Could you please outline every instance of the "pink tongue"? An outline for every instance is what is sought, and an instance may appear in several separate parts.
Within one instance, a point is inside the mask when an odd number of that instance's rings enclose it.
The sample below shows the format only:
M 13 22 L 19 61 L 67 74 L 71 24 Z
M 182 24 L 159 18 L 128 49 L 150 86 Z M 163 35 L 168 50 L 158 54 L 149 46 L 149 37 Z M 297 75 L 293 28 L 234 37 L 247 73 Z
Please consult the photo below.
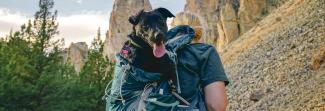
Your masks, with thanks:
M 153 45 L 153 53 L 156 58 L 159 58 L 165 55 L 166 53 L 165 45 L 162 43 L 158 45 L 156 44 Z

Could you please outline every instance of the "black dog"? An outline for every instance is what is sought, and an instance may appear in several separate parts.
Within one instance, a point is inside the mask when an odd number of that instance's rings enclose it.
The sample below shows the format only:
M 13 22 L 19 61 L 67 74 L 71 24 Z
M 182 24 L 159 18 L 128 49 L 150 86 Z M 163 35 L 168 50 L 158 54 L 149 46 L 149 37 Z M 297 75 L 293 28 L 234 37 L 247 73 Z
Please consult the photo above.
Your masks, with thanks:
M 165 35 L 168 29 L 166 22 L 168 17 L 175 17 L 171 12 L 164 8 L 158 8 L 148 12 L 142 10 L 133 16 L 129 17 L 129 21 L 133 26 L 133 32 L 129 35 L 129 39 L 124 45 L 120 53 L 129 61 L 131 65 L 142 69 L 149 72 L 163 73 L 162 79 L 171 80 L 176 81 L 175 71 L 175 67 L 172 61 L 168 57 L 166 53 L 165 45 L 166 39 Z

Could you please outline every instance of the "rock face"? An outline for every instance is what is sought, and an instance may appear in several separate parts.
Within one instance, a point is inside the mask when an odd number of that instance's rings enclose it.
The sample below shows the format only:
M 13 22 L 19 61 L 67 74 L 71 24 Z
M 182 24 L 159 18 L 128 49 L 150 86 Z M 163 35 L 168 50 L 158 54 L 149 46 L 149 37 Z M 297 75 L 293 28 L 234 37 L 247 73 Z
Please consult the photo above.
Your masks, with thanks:
M 265 13 L 266 9 L 266 0 L 240 0 L 240 6 L 238 14 L 239 18 L 240 29 L 241 33 L 242 34 L 249 30 L 250 29 L 254 26 L 255 26 L 257 22 L 261 20 L 262 14 Z
M 187 0 L 186 3 L 184 10 L 184 12 L 191 13 L 194 15 L 196 15 L 200 22 L 201 27 L 204 29 L 203 34 L 204 36 L 201 41 L 207 43 L 211 44 L 215 44 L 217 40 L 218 36 L 218 30 L 217 26 L 218 20 L 218 16 L 215 11 L 217 8 L 219 4 L 218 0 Z M 175 25 L 177 25 L 176 23 Z M 177 16 L 176 17 L 177 19 Z
M 66 49 L 61 53 L 65 62 L 70 62 L 73 66 L 74 64 L 74 69 L 75 67 L 76 72 L 80 72 L 80 71 L 84 64 L 86 60 L 88 52 L 88 47 L 86 43 L 84 42 L 80 42 L 76 43 L 71 43 L 70 47 Z
M 219 37 L 217 43 L 217 48 L 219 51 L 223 51 L 224 47 L 229 44 L 233 41 L 237 39 L 239 36 L 239 31 L 238 26 L 237 15 L 235 9 L 232 4 L 232 3 L 228 1 L 228 2 L 225 3 L 225 5 L 221 6 L 220 19 L 218 27 L 219 35 Z
M 272 12 L 274 10 L 278 8 L 282 5 L 286 3 L 285 2 L 289 1 L 287 0 L 266 0 L 266 13 L 268 14 Z
M 217 46 L 218 50 L 222 50 L 225 45 L 229 44 L 229 43 L 237 38 L 238 38 L 239 34 L 237 18 L 237 12 L 236 10 L 238 6 L 237 4 L 237 0 L 226 0 L 228 1 L 220 0 L 187 0 L 184 10 L 184 12 L 180 12 L 182 13 L 176 15 L 176 17 L 173 21 L 172 26 L 180 25 L 184 25 L 198 26 L 202 27 L 203 31 L 203 36 L 201 42 L 207 43 L 212 45 Z
M 253 27 L 266 16 L 279 7 L 289 0 L 240 0 L 239 4 L 240 8 L 239 6 L 238 16 L 240 29 L 240 34 L 242 35 Z
M 216 46 L 220 52 L 227 44 L 239 37 L 239 33 L 237 19 L 237 15 L 234 7 L 233 6 L 232 2 L 226 2 L 224 6 L 221 7 L 220 16 L 219 18 L 219 14 L 214 11 L 218 10 L 219 2 L 215 0 L 216 1 L 204 1 L 196 0 L 192 1 L 192 0 L 186 4 L 185 9 L 186 11 L 177 14 L 171 25 L 172 26 L 181 25 L 190 25 L 194 27 L 200 27 L 205 30 L 203 32 L 203 38 L 199 41 L 202 42 L 212 44 Z M 216 5 L 211 5 L 211 4 L 215 4 Z
M 324 63 L 320 62 L 321 58 L 325 58 L 324 54 L 325 42 L 325 0 L 291 0 L 275 10 L 262 20 L 248 32 L 244 33 L 241 37 L 234 41 L 220 54 L 223 62 L 225 70 L 231 82 L 230 86 L 227 86 L 229 102 L 228 110 L 233 111 L 241 110 L 246 111 L 321 111 L 325 110 L 325 98 L 324 94 L 325 90 L 325 70 Z
M 146 10 L 150 10 L 152 9 L 149 0 L 115 0 L 112 12 L 111 13 L 109 25 L 109 29 L 107 33 L 104 48 L 104 53 L 110 58 L 114 58 L 115 53 L 119 51 L 122 47 L 123 43 L 127 40 L 127 35 L 131 33 L 132 29 L 132 25 L 128 22 L 128 18 L 132 15 L 136 14 L 138 12 L 143 9 Z
M 219 52 L 222 52 L 225 47 L 233 41 L 256 25 L 260 21 L 266 16 L 286 2 L 285 0 L 187 0 L 184 11 L 177 15 L 173 22 L 172 26 L 181 25 L 183 24 L 195 26 L 200 26 L 204 29 L 202 38 L 201 42 L 208 43 L 216 46 Z
M 171 24 L 172 28 L 173 27 L 179 24 L 188 25 L 190 25 L 194 27 L 198 27 L 202 25 L 201 24 L 200 20 L 198 16 L 190 12 L 181 12 L 177 14 L 176 17 L 177 18 L 174 18 Z

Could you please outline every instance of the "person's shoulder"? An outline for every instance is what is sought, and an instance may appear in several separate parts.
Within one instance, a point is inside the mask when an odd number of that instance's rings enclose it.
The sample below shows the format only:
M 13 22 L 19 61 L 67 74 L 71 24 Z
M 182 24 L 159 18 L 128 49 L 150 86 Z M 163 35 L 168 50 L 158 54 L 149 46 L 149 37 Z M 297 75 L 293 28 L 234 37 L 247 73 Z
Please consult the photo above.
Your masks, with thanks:
M 215 47 L 211 45 L 203 43 L 192 43 L 187 45 L 183 48 L 184 49 L 180 51 L 180 54 L 189 54 L 194 55 L 200 59 L 200 60 L 205 58 L 209 56 L 207 55 L 210 55 L 210 53 L 217 53 Z
M 202 51 L 205 52 L 211 50 L 215 50 L 215 47 L 209 44 L 203 43 L 192 43 L 187 46 L 188 49 L 197 51 L 202 52 Z

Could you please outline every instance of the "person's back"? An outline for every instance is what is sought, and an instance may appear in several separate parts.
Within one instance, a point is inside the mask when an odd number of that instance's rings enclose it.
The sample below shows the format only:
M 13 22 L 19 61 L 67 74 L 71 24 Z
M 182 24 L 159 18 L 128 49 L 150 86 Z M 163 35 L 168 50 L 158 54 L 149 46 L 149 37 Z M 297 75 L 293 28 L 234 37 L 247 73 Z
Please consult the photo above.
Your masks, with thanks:
M 177 53 L 178 57 L 178 75 L 179 73 L 182 94 L 181 95 L 185 97 L 183 98 L 188 98 L 199 90 L 198 88 L 203 88 L 209 84 L 216 81 L 225 81 L 227 85 L 228 84 L 228 80 L 225 74 L 219 57 L 214 47 L 206 44 L 198 43 L 194 43 L 196 44 L 191 44 L 187 46 L 182 49 Z
M 174 57 L 177 65 L 178 85 L 178 91 L 179 95 L 185 99 L 193 105 L 193 101 L 197 103 L 195 107 L 199 107 L 202 111 L 202 106 L 204 110 L 207 105 L 209 110 L 225 110 L 227 102 L 226 96 L 225 87 L 229 82 L 224 71 L 220 58 L 216 50 L 213 46 L 207 44 L 201 43 L 197 43 L 201 36 L 202 32 L 202 28 L 195 27 L 194 29 L 189 26 L 185 25 L 180 25 L 173 28 L 168 31 L 167 35 L 169 39 L 167 43 L 167 49 L 173 49 L 169 51 L 176 52 L 176 57 Z

